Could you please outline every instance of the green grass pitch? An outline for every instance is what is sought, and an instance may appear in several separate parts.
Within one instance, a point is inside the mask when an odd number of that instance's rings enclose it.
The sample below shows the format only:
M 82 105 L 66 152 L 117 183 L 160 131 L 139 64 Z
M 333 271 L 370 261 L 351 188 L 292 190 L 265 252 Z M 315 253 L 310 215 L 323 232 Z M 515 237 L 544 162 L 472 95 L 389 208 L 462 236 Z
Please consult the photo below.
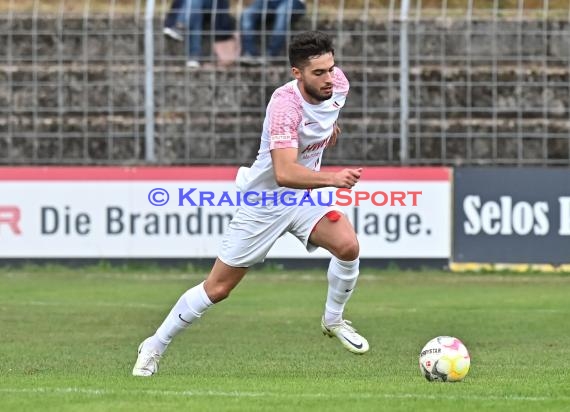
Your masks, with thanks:
M 130 377 L 138 344 L 156 328 L 183 291 L 203 278 L 204 272 L 101 269 L 28 268 L 15 270 L 0 270 L 0 410 L 7 411 L 129 411 L 155 410 L 238 411 L 533 411 L 570 410 L 570 276 L 537 274 L 455 274 L 440 272 L 364 271 L 345 314 L 370 341 L 371 350 L 363 356 L 349 354 L 336 340 L 322 336 L 319 326 L 326 290 L 325 274 L 319 271 L 297 272 L 253 270 L 227 300 L 218 305 L 172 343 L 161 363 L 159 374 L 149 379 Z M 468 377 L 461 383 L 429 383 L 418 369 L 418 352 L 429 339 L 439 335 L 459 336 L 470 350 L 472 362 Z

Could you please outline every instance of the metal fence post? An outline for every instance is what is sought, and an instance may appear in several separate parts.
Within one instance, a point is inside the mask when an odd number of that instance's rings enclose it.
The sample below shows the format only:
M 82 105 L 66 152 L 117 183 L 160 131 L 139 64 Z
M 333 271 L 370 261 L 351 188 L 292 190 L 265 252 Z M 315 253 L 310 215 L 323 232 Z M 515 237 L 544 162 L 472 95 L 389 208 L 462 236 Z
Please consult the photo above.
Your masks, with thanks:
M 408 94 L 409 72 L 408 39 L 408 26 L 409 0 L 402 0 L 400 19 L 401 26 L 400 29 L 400 160 L 401 164 L 407 164 L 409 155 L 408 144 L 408 128 L 409 98 Z
M 153 74 L 154 70 L 153 26 L 153 21 L 155 0 L 148 0 L 146 4 L 145 15 L 145 67 L 145 155 L 146 162 L 156 162 L 154 146 L 154 78 Z

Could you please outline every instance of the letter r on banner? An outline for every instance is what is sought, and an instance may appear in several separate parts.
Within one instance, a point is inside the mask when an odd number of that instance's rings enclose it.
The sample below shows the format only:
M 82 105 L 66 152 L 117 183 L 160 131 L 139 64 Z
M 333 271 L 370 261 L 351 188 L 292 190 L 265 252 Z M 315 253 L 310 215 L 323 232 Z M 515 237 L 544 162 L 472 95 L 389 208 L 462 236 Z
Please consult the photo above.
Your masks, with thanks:
M 13 206 L 0 206 L 0 233 L 2 225 L 7 225 L 11 229 L 14 234 L 19 235 L 22 233 L 19 227 L 19 223 L 21 215 L 19 207 Z

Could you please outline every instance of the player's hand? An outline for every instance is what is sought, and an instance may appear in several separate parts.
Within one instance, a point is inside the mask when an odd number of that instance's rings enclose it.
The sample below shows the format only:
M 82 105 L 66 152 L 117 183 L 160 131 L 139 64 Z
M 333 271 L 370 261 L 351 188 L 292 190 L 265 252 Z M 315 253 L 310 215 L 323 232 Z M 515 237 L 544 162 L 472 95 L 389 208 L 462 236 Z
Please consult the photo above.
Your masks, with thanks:
M 337 139 L 341 132 L 341 130 L 336 121 L 333 127 L 333 131 L 331 135 L 327 144 L 327 147 L 330 147 L 336 145 Z
M 334 178 L 334 187 L 341 188 L 348 188 L 350 189 L 357 183 L 361 176 L 362 168 L 356 169 L 344 169 L 339 172 L 335 173 Z

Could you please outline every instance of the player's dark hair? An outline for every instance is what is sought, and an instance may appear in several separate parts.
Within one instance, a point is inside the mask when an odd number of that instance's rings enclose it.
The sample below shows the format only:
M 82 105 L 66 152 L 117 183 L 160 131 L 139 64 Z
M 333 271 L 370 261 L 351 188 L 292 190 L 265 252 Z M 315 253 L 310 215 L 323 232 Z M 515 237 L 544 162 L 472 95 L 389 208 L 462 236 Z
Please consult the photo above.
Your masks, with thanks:
M 325 33 L 318 31 L 308 31 L 299 34 L 292 38 L 289 48 L 289 61 L 292 67 L 302 69 L 309 64 L 309 59 L 329 53 L 335 54 L 331 37 Z

